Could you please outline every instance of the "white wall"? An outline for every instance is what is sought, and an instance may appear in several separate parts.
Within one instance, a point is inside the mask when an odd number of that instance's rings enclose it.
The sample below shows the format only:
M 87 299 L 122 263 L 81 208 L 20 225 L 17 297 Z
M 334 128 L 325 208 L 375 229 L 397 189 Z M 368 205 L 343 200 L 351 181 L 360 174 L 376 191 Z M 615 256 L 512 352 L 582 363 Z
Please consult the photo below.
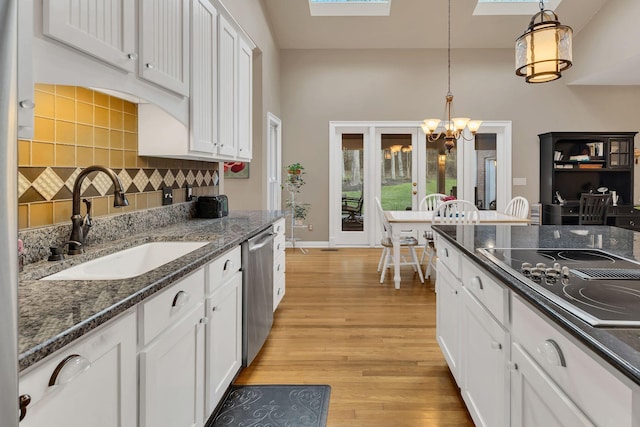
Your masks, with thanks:
M 328 162 L 329 120 L 421 120 L 429 116 L 442 117 L 447 86 L 446 67 L 446 50 L 380 50 L 282 50 L 281 55 L 281 89 L 283 129 L 283 164 L 298 161 L 305 165 L 307 173 L 304 200 L 313 203 L 309 219 L 315 230 L 305 235 L 305 240 L 324 241 L 328 240 Z M 539 149 L 538 134 L 551 131 L 640 131 L 640 86 L 566 86 L 570 74 L 581 67 L 577 62 L 560 80 L 542 85 L 529 85 L 514 74 L 514 53 L 512 49 L 458 50 L 452 52 L 452 89 L 456 114 L 486 120 L 513 120 L 513 177 L 526 177 L 528 186 L 513 187 L 513 195 L 523 195 L 533 202 L 537 202 L 539 195 Z

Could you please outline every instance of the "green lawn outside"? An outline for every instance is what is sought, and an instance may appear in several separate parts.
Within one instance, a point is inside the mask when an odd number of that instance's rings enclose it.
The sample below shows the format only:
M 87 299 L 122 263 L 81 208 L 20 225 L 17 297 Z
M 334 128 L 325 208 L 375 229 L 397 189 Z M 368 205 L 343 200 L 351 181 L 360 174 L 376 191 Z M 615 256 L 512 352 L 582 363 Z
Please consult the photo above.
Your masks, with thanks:
M 386 185 L 381 188 L 381 203 L 384 210 L 405 210 L 406 208 L 411 206 L 411 195 L 412 187 L 411 183 L 403 183 L 395 185 Z M 437 193 L 437 182 L 434 180 L 428 180 L 426 188 L 426 194 Z M 341 194 L 347 197 L 360 197 L 360 191 L 346 191 Z M 456 185 L 456 179 L 446 179 L 445 188 L 450 189 L 451 187 Z

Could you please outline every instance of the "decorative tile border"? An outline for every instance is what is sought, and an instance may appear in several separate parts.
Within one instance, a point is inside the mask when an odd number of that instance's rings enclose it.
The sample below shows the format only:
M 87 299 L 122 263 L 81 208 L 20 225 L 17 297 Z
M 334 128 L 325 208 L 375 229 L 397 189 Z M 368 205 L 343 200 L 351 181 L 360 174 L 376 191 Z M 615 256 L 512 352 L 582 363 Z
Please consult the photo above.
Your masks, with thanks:
M 19 204 L 29 203 L 72 199 L 73 183 L 83 168 L 50 167 L 18 167 L 18 190 Z M 119 170 L 114 170 L 120 179 L 127 194 L 157 191 L 164 187 L 170 187 L 174 189 L 184 188 L 186 184 L 196 187 L 213 186 L 214 176 L 218 171 L 208 169 L 204 170 L 200 169 L 131 169 L 127 168 Z M 109 195 L 114 189 L 110 179 L 103 173 L 98 172 L 87 177 L 83 182 L 80 194 L 84 197 L 92 197 Z

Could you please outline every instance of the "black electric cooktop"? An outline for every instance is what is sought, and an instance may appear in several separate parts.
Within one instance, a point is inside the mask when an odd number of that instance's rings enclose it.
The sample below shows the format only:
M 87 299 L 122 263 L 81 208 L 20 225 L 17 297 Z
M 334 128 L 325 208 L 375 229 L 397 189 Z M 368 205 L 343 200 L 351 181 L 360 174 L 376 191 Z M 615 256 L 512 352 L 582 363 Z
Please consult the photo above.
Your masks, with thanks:
M 478 250 L 495 264 L 539 293 L 553 301 L 584 321 L 594 326 L 640 326 L 640 263 L 597 249 L 577 249 L 483 248 Z

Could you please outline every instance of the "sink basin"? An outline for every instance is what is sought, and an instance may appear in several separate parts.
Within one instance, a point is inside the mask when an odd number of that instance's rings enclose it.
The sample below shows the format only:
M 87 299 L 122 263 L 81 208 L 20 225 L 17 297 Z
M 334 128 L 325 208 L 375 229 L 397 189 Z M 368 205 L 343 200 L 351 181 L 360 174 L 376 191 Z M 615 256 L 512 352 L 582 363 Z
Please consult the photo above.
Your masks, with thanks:
M 45 277 L 40 280 L 106 280 L 123 279 L 138 276 L 161 266 L 208 244 L 210 242 L 152 242 L 130 248 L 77 265 Z

